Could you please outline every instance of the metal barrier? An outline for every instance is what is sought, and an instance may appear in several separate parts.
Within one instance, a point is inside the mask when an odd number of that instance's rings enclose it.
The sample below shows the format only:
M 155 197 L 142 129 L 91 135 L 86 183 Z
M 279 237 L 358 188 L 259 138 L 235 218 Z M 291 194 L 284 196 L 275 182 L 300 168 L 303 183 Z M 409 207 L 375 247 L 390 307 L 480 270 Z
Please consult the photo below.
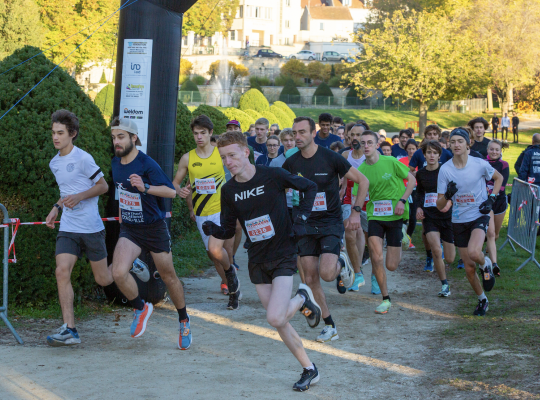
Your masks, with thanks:
M 507 238 L 499 250 L 502 250 L 508 242 L 511 246 L 515 253 L 513 242 L 530 254 L 530 257 L 521 264 L 515 271 L 518 271 L 532 260 L 540 269 L 540 265 L 535 258 L 535 251 L 538 227 L 538 219 L 540 207 L 540 191 L 538 186 L 528 183 L 514 177 L 512 190 L 509 219 L 508 222 L 508 233 Z
M 7 209 L 0 203 L 0 210 L 3 214 L 4 242 L 3 265 L 3 304 L 0 308 L 0 318 L 1 318 L 20 344 L 23 344 L 23 341 L 18 334 L 14 328 L 8 320 L 7 314 L 8 308 L 8 292 L 9 252 L 9 246 L 10 242 L 9 237 L 9 229 L 11 221 L 8 214 Z

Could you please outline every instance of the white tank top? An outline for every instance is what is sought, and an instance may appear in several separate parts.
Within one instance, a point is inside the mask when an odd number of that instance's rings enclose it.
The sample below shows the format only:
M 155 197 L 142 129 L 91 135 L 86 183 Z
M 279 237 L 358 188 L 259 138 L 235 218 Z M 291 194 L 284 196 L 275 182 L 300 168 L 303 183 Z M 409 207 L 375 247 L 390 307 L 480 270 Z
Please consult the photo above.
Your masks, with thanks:
M 353 155 L 353 151 L 352 148 L 349 152 L 347 159 L 350 164 L 356 169 L 364 162 L 366 158 L 365 155 L 363 155 L 358 159 L 353 158 L 352 153 Z

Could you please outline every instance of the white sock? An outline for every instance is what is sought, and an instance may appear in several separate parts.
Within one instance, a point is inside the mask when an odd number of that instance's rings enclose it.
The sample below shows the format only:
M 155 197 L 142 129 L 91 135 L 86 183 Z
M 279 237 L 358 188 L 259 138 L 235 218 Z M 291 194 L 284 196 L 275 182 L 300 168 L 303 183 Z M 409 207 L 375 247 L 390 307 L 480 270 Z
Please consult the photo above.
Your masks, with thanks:
M 298 295 L 303 299 L 303 303 L 305 303 L 306 299 L 307 300 L 305 296 L 299 293 Z
M 487 302 L 487 297 L 483 291 L 481 295 L 478 295 L 478 300 L 481 301 L 485 299 Z
M 310 370 L 314 370 L 315 368 L 313 364 L 310 364 L 312 365 L 304 369 Z

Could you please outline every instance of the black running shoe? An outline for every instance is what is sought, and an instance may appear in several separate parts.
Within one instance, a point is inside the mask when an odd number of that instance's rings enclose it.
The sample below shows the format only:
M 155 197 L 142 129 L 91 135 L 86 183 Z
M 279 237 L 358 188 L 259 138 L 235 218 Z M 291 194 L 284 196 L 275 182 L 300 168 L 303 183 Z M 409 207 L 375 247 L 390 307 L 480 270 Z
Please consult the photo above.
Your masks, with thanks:
M 493 275 L 492 266 L 491 260 L 486 255 L 485 259 L 485 263 L 483 268 L 479 268 L 481 269 L 482 281 L 482 283 L 484 291 L 488 292 L 492 290 L 495 284 L 495 276 Z
M 239 300 L 241 300 L 242 296 L 241 292 L 239 290 L 237 293 L 231 294 L 229 296 L 229 302 L 227 306 L 228 309 L 231 310 L 237 310 L 239 307 Z
M 233 294 L 237 292 L 240 288 L 240 283 L 237 276 L 236 272 L 236 268 L 233 267 L 235 266 L 231 266 L 225 273 L 226 276 L 228 289 L 230 294 Z
M 500 277 L 500 267 L 496 264 L 498 263 L 493 263 L 492 268 L 493 274 L 498 277 Z
M 473 315 L 478 316 L 485 316 L 485 315 L 489 308 L 489 303 L 486 298 L 485 300 L 478 301 L 478 304 L 473 314 Z
M 347 289 L 345 286 L 341 277 L 341 273 L 340 273 L 337 278 L 336 281 L 337 289 L 340 294 L 345 294 L 347 290 Z M 341 268 L 345 268 L 345 262 L 342 258 L 338 258 L 338 262 L 341 264 Z
M 308 390 L 310 387 L 310 385 L 319 382 L 320 376 L 316 367 L 313 363 L 314 370 L 309 370 L 304 368 L 300 380 L 293 385 L 293 390 L 302 392 Z
M 298 290 L 296 294 L 300 294 L 306 299 L 303 306 L 300 309 L 300 310 L 307 320 L 308 324 L 311 328 L 315 328 L 319 324 L 321 316 L 321 311 L 320 307 L 317 303 L 310 288 L 306 284 L 300 283 Z

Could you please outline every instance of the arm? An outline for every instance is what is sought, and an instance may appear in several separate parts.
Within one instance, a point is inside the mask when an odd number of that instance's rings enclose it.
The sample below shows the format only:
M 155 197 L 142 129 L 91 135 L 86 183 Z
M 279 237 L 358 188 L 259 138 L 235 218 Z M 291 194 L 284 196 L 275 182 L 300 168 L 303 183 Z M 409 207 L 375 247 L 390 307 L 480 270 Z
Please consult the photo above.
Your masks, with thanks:
M 183 198 L 187 198 L 191 193 L 191 189 L 189 184 L 185 187 L 181 189 L 180 185 L 188 173 L 189 153 L 187 153 L 182 156 L 178 166 L 177 172 L 173 180 L 173 185 L 179 197 Z
M 452 205 L 452 201 L 445 198 L 444 195 L 439 193 L 438 196 L 436 204 L 438 210 L 442 212 L 447 212 L 450 208 Z
M 424 210 L 423 210 L 425 198 L 425 190 L 421 181 L 417 179 L 417 196 L 418 206 L 416 216 L 418 220 L 420 220 L 424 219 Z
M 227 198 L 222 188 L 221 208 L 220 221 L 220 227 L 211 221 L 207 221 L 203 223 L 202 227 L 205 234 L 221 240 L 226 240 L 231 238 L 235 235 L 236 229 L 236 222 L 238 218 L 235 208 L 229 205 Z
M 77 194 L 66 196 L 63 200 L 63 205 L 69 208 L 73 208 L 81 201 L 89 198 L 96 197 L 107 192 L 108 190 L 108 185 L 102 176 L 97 183 L 91 188 L 83 192 Z
M 52 208 L 46 219 L 46 226 L 52 229 L 54 229 L 55 225 L 55 222 L 58 215 L 59 211 L 54 205 Z M 55 204 L 58 204 L 62 209 L 63 207 L 63 202 L 61 197 Z
M 190 214 L 190 219 L 194 222 L 196 222 L 196 220 L 193 208 L 193 200 L 191 195 L 189 195 L 184 199 L 186 199 L 186 203 Z
M 408 180 L 406 189 L 404 193 L 401 198 L 402 199 L 406 201 L 411 194 L 415 187 L 416 183 L 416 179 L 409 171 L 407 179 Z M 404 206 L 403 202 L 399 201 L 397 205 L 396 204 L 395 214 L 398 215 L 403 215 L 404 211 Z
M 369 186 L 369 182 L 367 178 L 358 170 L 352 167 L 351 167 L 344 177 L 358 184 L 358 189 L 355 204 L 352 205 L 351 215 L 348 220 L 347 228 L 351 230 L 358 230 L 360 227 L 360 213 L 355 210 L 354 211 L 354 207 L 358 207 L 362 208 L 364 204 L 368 192 Z
M 300 196 L 300 200 L 298 210 L 299 215 L 304 215 L 306 219 L 310 216 L 317 193 L 317 185 L 306 178 L 286 172 L 284 169 L 278 172 L 282 176 L 284 188 L 290 187 L 302 193 L 304 196 Z
M 507 168 L 503 168 L 502 173 L 503 180 L 501 188 L 501 190 L 505 190 L 506 186 L 508 182 L 509 176 L 509 167 L 505 167 Z
M 527 182 L 528 172 L 529 172 L 530 156 L 531 152 L 529 152 L 524 155 L 519 171 L 518 176 L 519 179 L 524 181 Z
M 170 186 L 164 185 L 156 186 L 151 185 L 147 192 L 147 193 L 158 197 L 169 198 L 175 198 L 177 194 L 175 189 L 168 187 Z M 146 190 L 142 178 L 136 174 L 132 174 L 129 178 L 132 186 L 136 188 L 142 193 Z
M 497 196 L 500 191 L 501 187 L 503 183 L 503 177 L 499 172 L 495 170 L 492 178 L 494 181 L 494 188 L 492 193 L 496 194 Z

